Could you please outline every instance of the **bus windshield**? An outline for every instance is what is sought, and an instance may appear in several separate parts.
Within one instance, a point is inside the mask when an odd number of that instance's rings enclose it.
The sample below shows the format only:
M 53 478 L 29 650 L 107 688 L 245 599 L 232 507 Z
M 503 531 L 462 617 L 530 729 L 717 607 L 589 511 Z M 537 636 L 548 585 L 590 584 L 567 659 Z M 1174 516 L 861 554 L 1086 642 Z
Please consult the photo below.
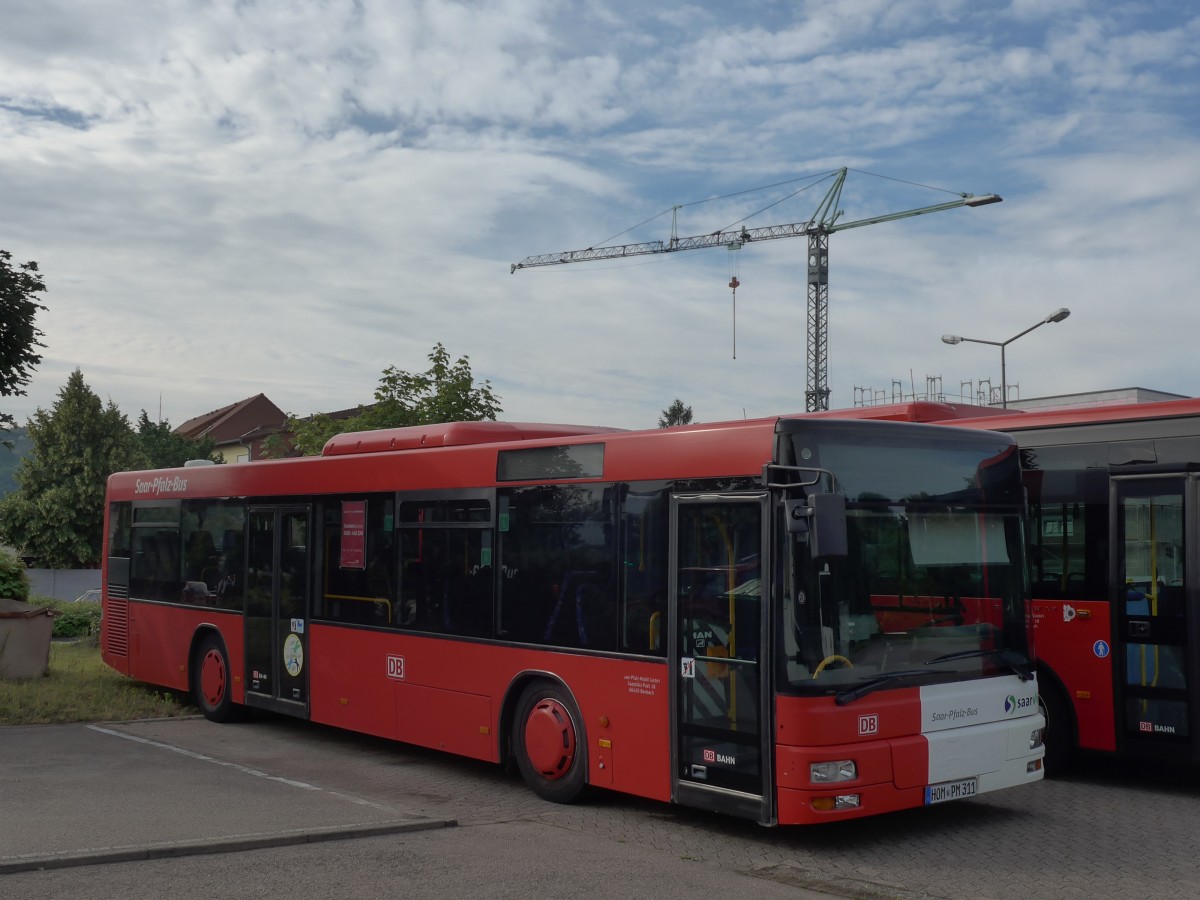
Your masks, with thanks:
M 850 424 L 839 431 L 791 435 L 795 462 L 831 472 L 847 501 L 847 556 L 813 559 L 806 535 L 787 534 L 781 558 L 785 567 L 779 628 L 781 689 L 793 693 L 837 693 L 840 701 L 860 695 L 862 686 L 904 686 L 1011 673 L 1027 678 L 1031 669 L 1025 611 L 1027 589 L 1024 564 L 1018 455 L 1007 437 L 977 434 L 967 439 L 920 433 L 904 446 L 875 444 L 875 430 Z

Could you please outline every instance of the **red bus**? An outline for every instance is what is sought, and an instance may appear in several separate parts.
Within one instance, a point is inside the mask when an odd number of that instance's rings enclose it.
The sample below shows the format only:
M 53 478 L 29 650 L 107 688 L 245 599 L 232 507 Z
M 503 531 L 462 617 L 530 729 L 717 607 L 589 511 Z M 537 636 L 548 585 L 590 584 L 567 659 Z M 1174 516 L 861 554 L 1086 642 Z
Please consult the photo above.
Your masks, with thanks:
M 1076 749 L 1113 753 L 1133 758 L 1185 762 L 1200 762 L 1200 615 L 1200 399 L 1188 399 L 960 419 L 955 424 L 1007 431 L 1019 440 L 1030 504 L 1030 556 L 1041 697 L 1047 721 L 1047 765 L 1053 769 L 1065 764 Z
M 769 825 L 836 821 L 966 797 L 1042 778 L 1042 724 L 1030 651 L 1020 475 L 1015 441 L 1007 435 L 895 423 L 841 421 L 800 416 L 631 432 L 585 427 L 474 422 L 346 434 L 329 440 L 321 457 L 114 474 L 108 482 L 101 646 L 107 664 L 143 682 L 191 692 L 206 716 L 219 722 L 250 706 L 497 763 L 515 762 L 527 784 L 545 799 L 569 803 L 587 785 L 738 815 Z

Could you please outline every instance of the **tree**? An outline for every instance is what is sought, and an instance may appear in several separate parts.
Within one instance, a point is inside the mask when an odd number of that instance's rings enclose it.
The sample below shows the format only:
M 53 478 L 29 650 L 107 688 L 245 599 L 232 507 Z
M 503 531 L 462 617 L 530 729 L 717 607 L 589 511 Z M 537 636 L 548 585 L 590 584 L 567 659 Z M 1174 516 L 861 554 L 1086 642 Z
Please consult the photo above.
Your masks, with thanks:
M 0 546 L 0 598 L 4 598 L 24 602 L 28 602 L 30 591 L 30 582 L 24 563 L 11 548 Z
M 7 450 L 0 446 L 0 497 L 17 490 L 17 484 L 13 476 L 22 458 L 29 453 L 29 442 L 26 430 L 20 426 L 14 426 L 8 431 L 8 440 L 0 441 L 0 445 L 8 445 Z
M 42 359 L 35 349 L 44 346 L 39 340 L 43 333 L 33 324 L 37 312 L 46 308 L 33 299 L 35 294 L 47 290 L 38 271 L 38 263 L 30 261 L 13 268 L 10 252 L 0 250 L 0 396 L 25 395 L 24 387 L 32 377 L 32 370 Z M 0 429 L 7 429 L 16 423 L 10 414 L 0 412 Z
M 128 420 L 110 400 L 106 407 L 87 385 L 79 369 L 73 371 L 50 413 L 39 408 L 27 425 L 32 448 L 14 474 L 20 489 L 0 500 L 0 538 L 48 568 L 69 568 L 96 565 L 100 560 L 106 478 L 114 472 L 144 467 L 145 460 Z
M 215 441 L 210 438 L 195 439 L 177 434 L 172 430 L 169 421 L 152 422 L 146 411 L 142 410 L 137 423 L 136 439 L 137 447 L 145 458 L 145 468 L 169 468 L 182 466 L 187 460 L 206 459 L 216 462 L 224 462 L 223 457 L 215 450 Z
M 679 425 L 691 424 L 693 418 L 693 411 L 691 406 L 685 406 L 681 399 L 676 398 L 670 406 L 664 410 L 658 422 L 658 427 L 663 428 Z
M 424 372 L 412 373 L 390 366 L 383 371 L 373 405 L 358 408 L 358 415 L 336 419 L 322 413 L 302 419 L 290 415 L 288 427 L 295 437 L 295 447 L 307 455 L 318 454 L 329 438 L 339 433 L 445 422 L 494 420 L 502 409 L 489 381 L 476 385 L 467 356 L 462 356 L 452 364 L 446 348 L 439 341 L 428 356 L 432 366 Z

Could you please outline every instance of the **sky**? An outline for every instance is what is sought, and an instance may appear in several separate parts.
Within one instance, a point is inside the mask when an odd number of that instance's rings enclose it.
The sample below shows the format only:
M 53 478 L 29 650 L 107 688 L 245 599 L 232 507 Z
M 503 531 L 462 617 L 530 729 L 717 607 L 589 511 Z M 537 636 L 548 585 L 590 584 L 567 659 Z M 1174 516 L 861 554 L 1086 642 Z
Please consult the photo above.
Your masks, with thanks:
M 647 4 L 638 0 L 97 0 L 5 0 L 0 40 L 0 249 L 38 263 L 45 281 L 42 361 L 23 396 L 0 399 L 21 424 L 38 408 L 50 409 L 74 369 L 104 401 L 175 424 L 261 392 L 295 416 L 368 404 L 385 367 L 421 372 L 437 342 L 500 395 L 501 419 L 650 428 L 677 397 L 703 422 L 804 411 L 806 382 L 806 238 L 517 270 L 509 267 L 531 255 L 670 238 L 747 228 L 809 221 L 838 169 L 849 169 L 839 207 L 846 222 L 993 192 L 1004 201 L 849 229 L 829 236 L 828 381 L 832 409 L 932 388 L 953 401 L 1001 384 L 999 347 L 939 340 L 946 333 L 1002 343 L 1066 306 L 1071 317 L 1036 329 L 1004 348 L 1010 399 L 1136 386 L 1192 396 L 1200 393 L 1194 345 L 1200 321 L 1200 8 L 1173 0 L 763 0 Z

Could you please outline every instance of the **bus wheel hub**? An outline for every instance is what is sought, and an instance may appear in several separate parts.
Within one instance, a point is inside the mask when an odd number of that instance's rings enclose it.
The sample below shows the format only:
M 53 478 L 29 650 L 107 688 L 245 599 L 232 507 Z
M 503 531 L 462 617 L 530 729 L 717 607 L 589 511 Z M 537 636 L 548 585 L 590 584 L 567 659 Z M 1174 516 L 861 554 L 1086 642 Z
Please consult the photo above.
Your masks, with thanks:
M 538 702 L 530 712 L 524 730 L 524 744 L 527 755 L 534 768 L 546 779 L 553 780 L 563 777 L 571 770 L 576 751 L 576 738 L 571 718 L 562 704 L 550 697 Z
M 227 685 L 226 672 L 224 662 L 219 653 L 210 650 L 204 657 L 201 667 L 201 690 L 203 695 L 209 703 L 215 706 L 221 701 L 224 696 Z

